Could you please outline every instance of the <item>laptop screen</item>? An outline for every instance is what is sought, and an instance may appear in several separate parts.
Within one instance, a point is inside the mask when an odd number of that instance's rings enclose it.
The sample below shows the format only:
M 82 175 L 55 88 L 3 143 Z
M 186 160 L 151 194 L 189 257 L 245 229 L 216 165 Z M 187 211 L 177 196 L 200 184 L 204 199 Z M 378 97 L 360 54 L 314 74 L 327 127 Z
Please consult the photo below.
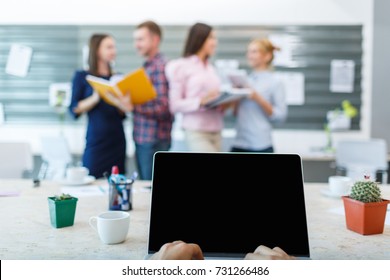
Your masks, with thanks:
M 154 157 L 154 161 L 148 249 L 148 253 L 155 253 L 164 243 L 178 240 L 199 244 L 206 256 L 244 257 L 246 253 L 252 252 L 260 245 L 271 247 L 279 246 L 289 254 L 296 256 L 309 257 L 309 246 L 305 207 L 301 158 L 297 155 L 291 154 L 220 153 L 157 152 Z

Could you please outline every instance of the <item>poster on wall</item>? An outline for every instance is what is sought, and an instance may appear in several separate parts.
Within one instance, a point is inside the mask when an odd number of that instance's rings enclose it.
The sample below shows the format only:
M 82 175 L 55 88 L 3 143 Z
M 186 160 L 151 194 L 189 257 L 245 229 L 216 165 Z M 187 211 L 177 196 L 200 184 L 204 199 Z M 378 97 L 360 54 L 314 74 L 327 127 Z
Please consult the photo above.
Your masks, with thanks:
M 330 91 L 333 92 L 348 93 L 352 93 L 354 89 L 354 84 L 355 62 L 352 60 L 331 60 L 330 79 Z
M 303 73 L 299 72 L 288 72 L 279 71 L 275 72 L 276 77 L 281 80 L 284 86 L 285 91 L 286 95 L 286 101 L 288 105 L 303 105 L 305 102 L 305 88 L 304 86 L 305 82 L 305 78 Z
M 53 107 L 60 108 L 65 108 L 69 106 L 71 101 L 71 83 L 51 83 L 49 87 L 49 105 Z
M 29 68 L 33 51 L 31 47 L 18 44 L 12 44 L 10 50 L 7 61 L 5 72 L 8 74 L 21 77 L 25 77 L 27 75 Z
M 269 40 L 273 43 L 272 44 L 277 47 L 281 49 L 279 50 L 274 52 L 274 54 L 273 65 L 278 66 L 289 66 L 293 63 L 292 56 L 292 46 L 291 42 L 292 40 L 291 36 L 282 34 L 272 34 L 269 36 Z
M 2 103 L 0 103 L 0 125 L 4 124 L 5 120 L 4 109 L 4 107 Z
M 89 47 L 88 45 L 84 45 L 82 49 L 82 61 L 83 69 L 87 71 L 88 69 L 89 71 L 89 61 L 88 63 L 89 57 Z
M 230 86 L 229 80 L 227 76 L 228 73 L 232 71 L 236 71 L 239 67 L 239 61 L 235 59 L 217 59 L 214 63 L 214 65 L 219 76 L 221 81 L 221 91 L 227 91 L 229 90 L 231 85 Z

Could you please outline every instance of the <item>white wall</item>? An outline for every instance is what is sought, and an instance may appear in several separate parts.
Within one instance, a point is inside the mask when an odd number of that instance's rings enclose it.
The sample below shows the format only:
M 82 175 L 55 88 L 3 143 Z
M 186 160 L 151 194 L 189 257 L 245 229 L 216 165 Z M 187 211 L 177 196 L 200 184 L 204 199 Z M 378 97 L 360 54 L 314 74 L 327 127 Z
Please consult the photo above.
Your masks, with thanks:
M 363 55 L 364 70 L 363 77 L 363 99 L 361 125 L 361 131 L 346 133 L 337 133 L 333 136 L 335 141 L 341 138 L 352 137 L 367 138 L 370 134 L 370 119 L 371 91 L 373 15 L 373 0 L 229 0 L 200 0 L 194 1 L 172 0 L 145 0 L 139 1 L 109 0 L 50 0 L 14 0 L 0 3 L 0 24 L 136 24 L 146 19 L 152 19 L 162 24 L 191 24 L 197 21 L 202 21 L 212 24 L 238 24 L 279 25 L 293 24 L 297 25 L 330 24 L 363 24 Z M 322 131 L 311 131 L 283 130 L 274 132 L 275 145 L 278 152 L 296 152 L 305 153 L 312 147 L 325 146 L 326 138 Z M 11 129 L 15 134 L 6 136 L 17 140 L 23 137 L 24 133 L 18 133 L 12 128 L 2 126 L 0 130 L 0 142 L 5 136 L 4 129 Z M 73 143 L 71 149 L 76 152 L 81 152 L 84 142 Z M 41 134 L 39 130 L 34 129 L 30 138 L 37 143 L 37 137 Z M 35 151 L 39 153 L 39 146 L 34 144 Z
M 13 0 L 7 2 L 0 10 L 0 24 L 5 23 L 20 24 L 18 23 L 49 24 L 133 24 L 149 18 L 156 20 L 163 24 L 175 24 L 192 23 L 198 20 L 202 20 L 212 24 L 322 24 L 349 24 L 362 23 L 369 12 L 372 0 L 257 0 L 201 0 L 193 1 L 171 0 L 144 0 L 140 1 L 128 0 L 81 0 Z

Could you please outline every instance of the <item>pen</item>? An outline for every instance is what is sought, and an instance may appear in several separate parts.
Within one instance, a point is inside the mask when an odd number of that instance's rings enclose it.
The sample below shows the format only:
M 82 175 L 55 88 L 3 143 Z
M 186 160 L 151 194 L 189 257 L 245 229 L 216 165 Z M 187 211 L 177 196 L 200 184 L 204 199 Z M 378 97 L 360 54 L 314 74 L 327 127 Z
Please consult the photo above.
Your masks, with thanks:
M 98 186 L 101 192 L 104 193 L 105 193 L 105 191 L 103 187 L 99 185 L 100 186 Z

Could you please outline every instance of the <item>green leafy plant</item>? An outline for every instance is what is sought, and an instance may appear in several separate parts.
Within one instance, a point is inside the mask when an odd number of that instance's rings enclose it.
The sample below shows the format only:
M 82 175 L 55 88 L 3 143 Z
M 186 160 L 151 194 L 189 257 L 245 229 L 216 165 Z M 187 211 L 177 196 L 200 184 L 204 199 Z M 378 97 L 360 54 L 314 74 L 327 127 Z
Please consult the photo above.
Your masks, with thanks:
M 381 191 L 379 187 L 377 182 L 371 180 L 370 181 L 368 177 L 364 179 L 366 180 L 355 182 L 351 189 L 350 198 L 366 203 L 373 202 L 381 202 L 382 200 L 381 195 Z
M 58 196 L 56 195 L 54 198 L 54 200 L 58 201 L 59 200 L 66 200 L 71 199 L 74 197 L 72 196 L 71 195 L 62 193 L 62 194 Z

